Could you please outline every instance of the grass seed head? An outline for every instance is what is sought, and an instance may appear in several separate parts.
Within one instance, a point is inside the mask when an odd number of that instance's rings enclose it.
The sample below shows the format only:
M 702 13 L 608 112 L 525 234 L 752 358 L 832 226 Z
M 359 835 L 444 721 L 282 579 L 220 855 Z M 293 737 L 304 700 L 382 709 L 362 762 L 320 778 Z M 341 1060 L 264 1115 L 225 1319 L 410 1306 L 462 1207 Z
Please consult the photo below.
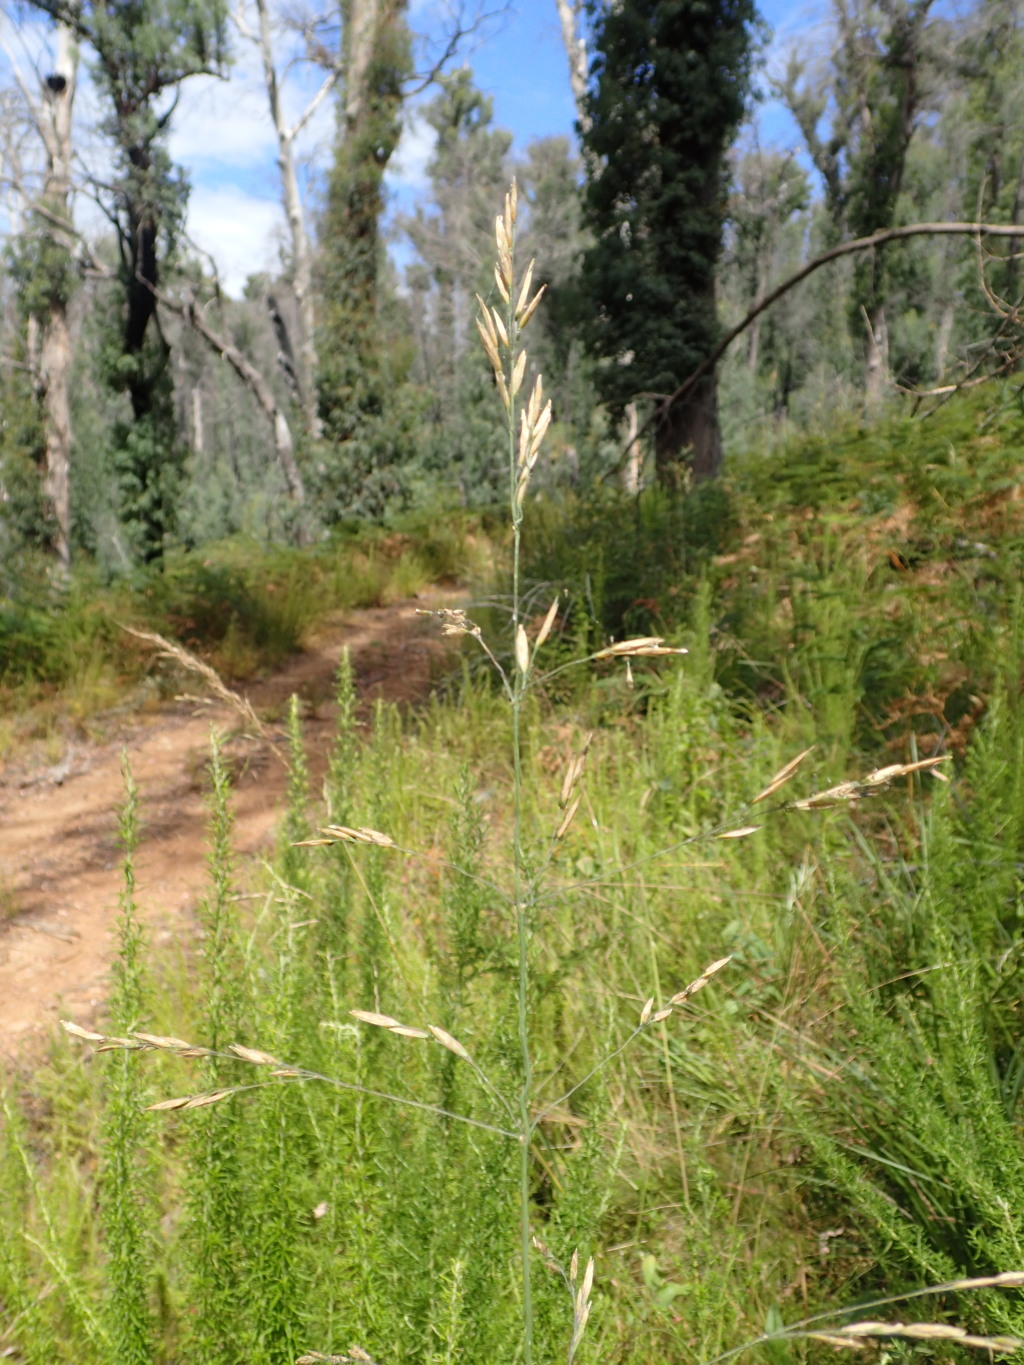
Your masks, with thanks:
M 529 645 L 526 633 L 521 622 L 516 627 L 515 644 L 515 654 L 517 665 L 521 673 L 525 675 L 528 669 L 530 656 Z
M 783 786 L 796 772 L 803 761 L 812 751 L 815 746 L 812 745 L 787 763 L 774 775 L 765 788 L 754 797 L 751 804 L 756 804 L 766 799 Z
M 525 373 L 527 358 L 527 352 L 523 349 L 519 354 L 514 365 L 512 375 L 512 386 L 511 390 L 513 398 L 517 396 L 520 390 Z
M 547 284 L 542 284 L 522 314 L 517 320 L 520 331 L 524 330 L 534 315 L 547 289 Z
M 518 320 L 521 316 L 526 306 L 532 282 L 533 274 L 535 266 L 535 260 L 531 260 L 524 277 L 517 300 L 515 311 L 515 315 Z
M 242 1060 L 257 1065 L 280 1066 L 280 1061 L 267 1053 L 235 1043 L 228 1044 L 229 1051 Z
M 665 647 L 663 637 L 638 637 L 632 639 L 615 643 L 595 653 L 591 658 L 598 659 L 621 657 L 647 657 L 674 654 L 682 655 L 689 652 L 684 648 Z
M 536 639 L 533 650 L 535 654 L 547 640 L 550 634 L 557 616 L 559 597 L 555 597 L 549 608 Z
M 673 1007 L 680 1005 L 704 988 L 712 978 L 728 964 L 732 959 L 731 955 L 714 962 L 704 969 L 700 976 L 671 998 L 669 1005 Z
M 364 1010 L 354 1009 L 349 1011 L 350 1015 L 360 1021 L 373 1026 L 389 1029 L 400 1026 L 400 1021 L 386 1014 Z
M 501 363 L 497 348 L 497 338 L 490 335 L 478 318 L 476 323 L 487 358 L 496 372 L 501 369 Z
M 563 839 L 567 833 L 578 810 L 582 799 L 582 794 L 575 797 L 571 804 L 565 812 L 556 832 L 555 839 L 559 840 Z
M 466 1061 L 470 1061 L 470 1057 L 468 1052 L 461 1043 L 445 1030 L 437 1026 L 429 1025 L 429 1031 L 439 1043 L 455 1055 Z

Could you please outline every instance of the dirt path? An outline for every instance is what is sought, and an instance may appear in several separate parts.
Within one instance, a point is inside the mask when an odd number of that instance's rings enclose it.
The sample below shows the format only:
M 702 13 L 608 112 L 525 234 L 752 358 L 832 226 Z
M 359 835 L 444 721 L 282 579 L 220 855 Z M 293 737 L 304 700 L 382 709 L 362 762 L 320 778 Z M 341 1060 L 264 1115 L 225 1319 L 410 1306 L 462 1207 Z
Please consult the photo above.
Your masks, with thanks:
M 140 794 L 141 839 L 137 857 L 138 901 L 152 942 L 159 946 L 194 930 L 193 909 L 205 883 L 207 847 L 202 773 L 211 724 L 230 731 L 237 719 L 226 707 L 172 703 L 153 717 L 128 719 L 106 743 L 71 746 L 58 765 L 39 771 L 9 763 L 0 769 L 0 1068 L 46 1034 L 61 1013 L 82 1022 L 95 1018 L 105 998 L 121 881 L 116 811 L 125 799 L 120 757 L 126 750 Z M 245 689 L 257 712 L 281 714 L 294 692 L 302 699 L 313 783 L 321 776 L 333 725 L 332 682 L 344 648 L 350 649 L 362 703 L 368 707 L 376 698 L 409 703 L 425 696 L 446 652 L 435 625 L 415 611 L 452 602 L 455 594 L 436 591 L 410 602 L 354 613 L 325 626 L 301 654 L 280 672 Z M 264 744 L 236 741 L 240 775 L 232 793 L 236 848 L 242 856 L 270 849 L 286 788 L 286 772 Z

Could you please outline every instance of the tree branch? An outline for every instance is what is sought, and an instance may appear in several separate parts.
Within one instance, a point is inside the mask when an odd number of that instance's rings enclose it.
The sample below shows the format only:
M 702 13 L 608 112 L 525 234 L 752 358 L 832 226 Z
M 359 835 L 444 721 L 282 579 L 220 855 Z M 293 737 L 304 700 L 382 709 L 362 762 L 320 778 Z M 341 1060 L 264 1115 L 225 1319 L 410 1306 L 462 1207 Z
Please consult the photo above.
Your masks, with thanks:
M 908 225 L 884 230 L 865 237 L 841 243 L 816 257 L 758 300 L 742 320 L 727 331 L 708 355 L 673 393 L 662 397 L 658 406 L 641 425 L 630 445 L 666 415 L 671 407 L 685 399 L 704 376 L 711 372 L 731 344 L 751 326 L 754 321 L 795 287 L 825 265 L 842 257 L 875 248 L 889 242 L 921 236 L 974 236 L 1019 237 L 1024 234 L 1024 224 L 990 224 L 978 222 L 928 222 Z M 625 458 L 628 451 L 620 455 L 620 461 Z

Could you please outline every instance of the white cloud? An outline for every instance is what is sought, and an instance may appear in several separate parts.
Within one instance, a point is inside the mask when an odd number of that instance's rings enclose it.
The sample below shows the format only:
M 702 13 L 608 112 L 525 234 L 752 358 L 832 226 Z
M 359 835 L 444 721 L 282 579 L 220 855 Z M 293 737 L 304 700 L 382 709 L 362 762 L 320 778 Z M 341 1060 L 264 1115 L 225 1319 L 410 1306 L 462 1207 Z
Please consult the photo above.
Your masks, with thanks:
M 280 262 L 278 242 L 284 226 L 282 210 L 275 200 L 256 197 L 235 186 L 213 187 L 198 183 L 193 188 L 189 201 L 188 232 L 196 244 L 211 255 L 216 262 L 222 285 L 228 294 L 239 297 L 249 274 L 279 269 Z
M 421 113 L 416 112 L 407 120 L 395 153 L 388 167 L 387 178 L 390 188 L 399 191 L 414 192 L 425 188 L 428 182 L 427 165 L 435 149 L 437 134 Z
M 230 171 L 273 165 L 276 143 L 268 111 L 266 94 L 261 85 L 248 78 L 250 74 L 242 64 L 228 82 L 209 77 L 195 77 L 184 84 L 180 102 L 172 120 L 169 148 L 174 163 L 197 168 L 214 163 Z

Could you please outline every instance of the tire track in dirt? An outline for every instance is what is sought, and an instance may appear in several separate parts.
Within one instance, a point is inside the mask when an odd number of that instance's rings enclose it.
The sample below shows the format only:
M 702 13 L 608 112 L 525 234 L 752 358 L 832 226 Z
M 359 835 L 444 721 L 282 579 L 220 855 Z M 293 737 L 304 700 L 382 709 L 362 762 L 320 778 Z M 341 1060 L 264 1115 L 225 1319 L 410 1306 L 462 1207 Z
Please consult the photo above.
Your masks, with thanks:
M 103 1007 L 116 936 L 117 903 L 122 881 L 116 814 L 124 799 L 122 751 L 126 752 L 139 792 L 141 835 L 136 861 L 137 900 L 150 942 L 157 947 L 195 933 L 194 908 L 206 885 L 207 821 L 201 777 L 211 724 L 230 733 L 238 718 L 224 706 L 172 703 L 150 718 L 132 717 L 108 742 L 71 746 L 61 763 L 44 772 L 26 773 L 10 762 L 0 768 L 0 881 L 8 914 L 0 921 L 0 1067 L 41 1042 L 62 1013 L 83 1023 L 96 1019 Z M 408 704 L 424 698 L 449 652 L 434 624 L 415 612 L 458 601 L 456 593 L 436 589 L 415 600 L 353 613 L 326 624 L 285 668 L 245 690 L 256 710 L 281 714 L 293 692 L 303 698 L 305 735 L 315 790 L 323 773 L 333 730 L 332 682 L 344 649 L 350 649 L 362 706 L 367 710 L 377 698 Z M 234 739 L 228 747 L 240 773 L 232 793 L 236 851 L 241 859 L 270 850 L 286 792 L 287 773 L 263 742 Z

